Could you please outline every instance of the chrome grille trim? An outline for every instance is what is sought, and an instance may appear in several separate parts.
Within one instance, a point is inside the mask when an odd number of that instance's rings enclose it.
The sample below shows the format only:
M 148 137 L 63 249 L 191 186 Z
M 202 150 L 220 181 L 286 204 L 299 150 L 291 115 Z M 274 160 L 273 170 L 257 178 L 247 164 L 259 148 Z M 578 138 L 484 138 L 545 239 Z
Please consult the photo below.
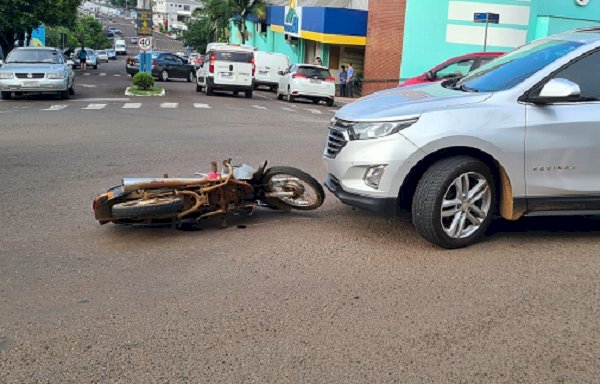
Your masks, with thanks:
M 45 77 L 45 74 L 43 73 L 16 73 L 15 76 L 20 79 L 41 79 Z M 31 77 L 28 77 L 28 75 L 31 75 Z
M 324 152 L 324 156 L 328 158 L 335 158 L 347 143 L 349 140 L 348 128 L 352 126 L 353 123 L 341 120 L 335 120 L 329 128 L 328 138 L 326 147 Z

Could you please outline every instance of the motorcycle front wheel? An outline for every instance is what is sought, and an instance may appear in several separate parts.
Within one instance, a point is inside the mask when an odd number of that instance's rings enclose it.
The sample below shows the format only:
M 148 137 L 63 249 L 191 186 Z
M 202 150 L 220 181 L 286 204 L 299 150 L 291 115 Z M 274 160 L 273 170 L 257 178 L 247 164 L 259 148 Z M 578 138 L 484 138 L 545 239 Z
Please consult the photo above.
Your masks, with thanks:
M 304 210 L 314 210 L 321 206 L 324 201 L 325 197 L 324 191 L 321 185 L 310 175 L 296 168 L 283 166 L 269 168 L 265 173 L 262 180 L 265 190 L 265 203 L 274 208 L 287 210 L 291 209 Z
M 183 199 L 175 197 L 164 197 L 162 198 L 140 199 L 122 202 L 123 203 L 115 204 L 112 208 L 112 216 L 121 219 L 142 219 L 149 218 L 170 217 L 175 216 L 177 212 L 183 208 Z

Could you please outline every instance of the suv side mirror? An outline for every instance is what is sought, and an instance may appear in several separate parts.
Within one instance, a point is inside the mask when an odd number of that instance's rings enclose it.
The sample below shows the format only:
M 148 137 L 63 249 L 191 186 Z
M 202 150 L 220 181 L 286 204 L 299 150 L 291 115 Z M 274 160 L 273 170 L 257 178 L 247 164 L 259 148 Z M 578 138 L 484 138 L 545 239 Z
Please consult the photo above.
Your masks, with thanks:
M 573 101 L 578 99 L 581 95 L 581 91 L 579 85 L 569 80 L 562 78 L 555 78 L 547 82 L 542 88 L 538 95 L 529 98 L 529 101 L 538 104 L 545 104 L 555 102 Z
M 434 72 L 433 71 L 429 71 L 427 72 L 426 72 L 425 76 L 427 80 L 432 81 L 436 79 L 436 76 Z
M 277 74 L 281 76 L 285 75 L 284 74 L 284 72 L 282 71 L 278 71 Z

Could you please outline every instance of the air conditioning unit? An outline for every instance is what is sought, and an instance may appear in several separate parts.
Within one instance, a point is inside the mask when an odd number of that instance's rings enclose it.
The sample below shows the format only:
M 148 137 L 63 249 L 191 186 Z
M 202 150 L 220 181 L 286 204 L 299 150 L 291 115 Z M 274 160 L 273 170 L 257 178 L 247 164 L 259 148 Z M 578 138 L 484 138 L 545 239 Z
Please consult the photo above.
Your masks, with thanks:
M 293 36 L 289 34 L 285 34 L 285 38 L 288 43 L 291 44 L 297 44 L 298 42 L 298 37 Z

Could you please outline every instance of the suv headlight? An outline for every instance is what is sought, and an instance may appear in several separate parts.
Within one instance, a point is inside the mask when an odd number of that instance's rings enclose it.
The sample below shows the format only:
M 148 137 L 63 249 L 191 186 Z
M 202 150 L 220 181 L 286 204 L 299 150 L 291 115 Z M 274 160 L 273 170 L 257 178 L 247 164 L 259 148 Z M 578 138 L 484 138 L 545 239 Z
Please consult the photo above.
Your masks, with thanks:
M 0 73 L 0 79 L 12 79 L 14 78 L 14 74 L 12 73 Z
M 48 79 L 62 79 L 64 78 L 64 74 L 63 72 L 60 72 L 56 73 L 48 73 L 47 76 Z
M 407 120 L 386 122 L 362 122 L 354 123 L 350 131 L 350 135 L 353 140 L 362 140 L 378 138 L 390 135 L 409 127 L 419 120 L 417 118 Z

